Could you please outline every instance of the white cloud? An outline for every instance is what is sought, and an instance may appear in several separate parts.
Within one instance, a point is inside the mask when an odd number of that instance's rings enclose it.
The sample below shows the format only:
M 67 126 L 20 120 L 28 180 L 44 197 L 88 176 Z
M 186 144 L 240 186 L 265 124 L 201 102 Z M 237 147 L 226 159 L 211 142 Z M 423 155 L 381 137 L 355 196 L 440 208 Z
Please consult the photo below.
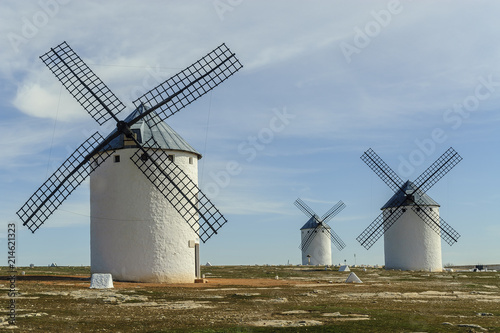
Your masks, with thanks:
M 73 121 L 83 119 L 85 114 L 79 110 L 79 105 L 65 92 L 61 95 L 61 88 L 56 88 L 55 86 L 60 83 L 57 80 L 57 84 L 42 85 L 38 83 L 26 83 L 19 88 L 15 97 L 12 103 L 19 110 L 28 115 L 39 118 L 47 118 L 56 119 L 64 121 Z

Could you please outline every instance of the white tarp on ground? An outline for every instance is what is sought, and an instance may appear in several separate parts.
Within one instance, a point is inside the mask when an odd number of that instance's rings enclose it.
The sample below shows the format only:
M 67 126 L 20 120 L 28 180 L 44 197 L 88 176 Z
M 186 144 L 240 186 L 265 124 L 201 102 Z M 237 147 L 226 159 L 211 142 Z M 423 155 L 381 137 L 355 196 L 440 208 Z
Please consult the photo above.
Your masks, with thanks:
M 348 265 L 344 265 L 340 266 L 340 267 L 338 271 L 341 272 L 346 272 L 350 271 L 350 269 Z
M 346 279 L 345 283 L 362 283 L 362 282 L 354 272 L 351 272 L 347 279 Z

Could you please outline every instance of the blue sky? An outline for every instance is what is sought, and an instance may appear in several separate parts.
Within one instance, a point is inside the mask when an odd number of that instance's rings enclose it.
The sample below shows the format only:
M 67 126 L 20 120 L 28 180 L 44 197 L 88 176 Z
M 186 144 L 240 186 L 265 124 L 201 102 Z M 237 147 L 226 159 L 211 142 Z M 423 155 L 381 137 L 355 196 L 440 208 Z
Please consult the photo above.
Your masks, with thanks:
M 443 242 L 443 263 L 459 264 L 496 263 L 500 261 L 499 163 L 500 48 L 498 42 L 500 3 L 484 0 L 480 6 L 470 1 L 266 1 L 254 0 L 174 1 L 89 1 L 45 0 L 37 1 L 1 1 L 0 128 L 4 138 L 0 141 L 0 212 L 5 230 L 0 230 L 1 243 L 6 245 L 7 223 L 18 222 L 18 259 L 20 264 L 89 265 L 89 184 L 85 182 L 34 235 L 20 224 L 15 212 L 77 146 L 98 129 L 104 136 L 114 128 L 110 121 L 101 127 L 76 103 L 38 57 L 65 40 L 128 107 L 119 117 L 124 118 L 132 109 L 132 100 L 203 56 L 224 41 L 235 53 L 245 67 L 213 91 L 167 120 L 169 124 L 203 155 L 199 165 L 200 186 L 229 220 L 218 235 L 202 245 L 201 261 L 216 264 L 273 264 L 300 263 L 300 228 L 308 219 L 292 204 L 299 196 L 320 216 L 341 199 L 348 206 L 329 223 L 347 245 L 341 253 L 333 246 L 333 262 L 384 264 L 382 238 L 368 252 L 354 240 L 380 213 L 380 208 L 393 193 L 359 158 L 366 149 L 372 148 L 404 179 L 413 180 L 452 145 L 464 159 L 427 193 L 441 205 L 441 216 L 463 236 L 451 247 Z

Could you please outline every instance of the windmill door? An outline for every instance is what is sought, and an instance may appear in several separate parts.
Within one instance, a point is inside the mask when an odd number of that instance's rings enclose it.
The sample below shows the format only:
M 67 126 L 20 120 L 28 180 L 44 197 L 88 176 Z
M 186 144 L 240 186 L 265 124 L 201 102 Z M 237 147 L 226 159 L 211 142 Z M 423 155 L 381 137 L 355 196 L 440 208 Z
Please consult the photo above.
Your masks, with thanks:
M 199 243 L 196 243 L 195 246 L 195 276 L 197 279 L 201 278 L 200 260 L 199 251 Z

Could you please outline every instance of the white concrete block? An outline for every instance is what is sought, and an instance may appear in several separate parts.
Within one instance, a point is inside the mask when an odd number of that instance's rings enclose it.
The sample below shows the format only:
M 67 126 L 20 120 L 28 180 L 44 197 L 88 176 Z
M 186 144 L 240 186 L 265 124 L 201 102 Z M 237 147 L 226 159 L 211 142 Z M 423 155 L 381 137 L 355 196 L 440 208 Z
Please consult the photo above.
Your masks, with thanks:
M 91 277 L 91 283 L 90 288 L 97 289 L 103 289 L 114 288 L 111 274 L 103 273 L 93 273 Z

